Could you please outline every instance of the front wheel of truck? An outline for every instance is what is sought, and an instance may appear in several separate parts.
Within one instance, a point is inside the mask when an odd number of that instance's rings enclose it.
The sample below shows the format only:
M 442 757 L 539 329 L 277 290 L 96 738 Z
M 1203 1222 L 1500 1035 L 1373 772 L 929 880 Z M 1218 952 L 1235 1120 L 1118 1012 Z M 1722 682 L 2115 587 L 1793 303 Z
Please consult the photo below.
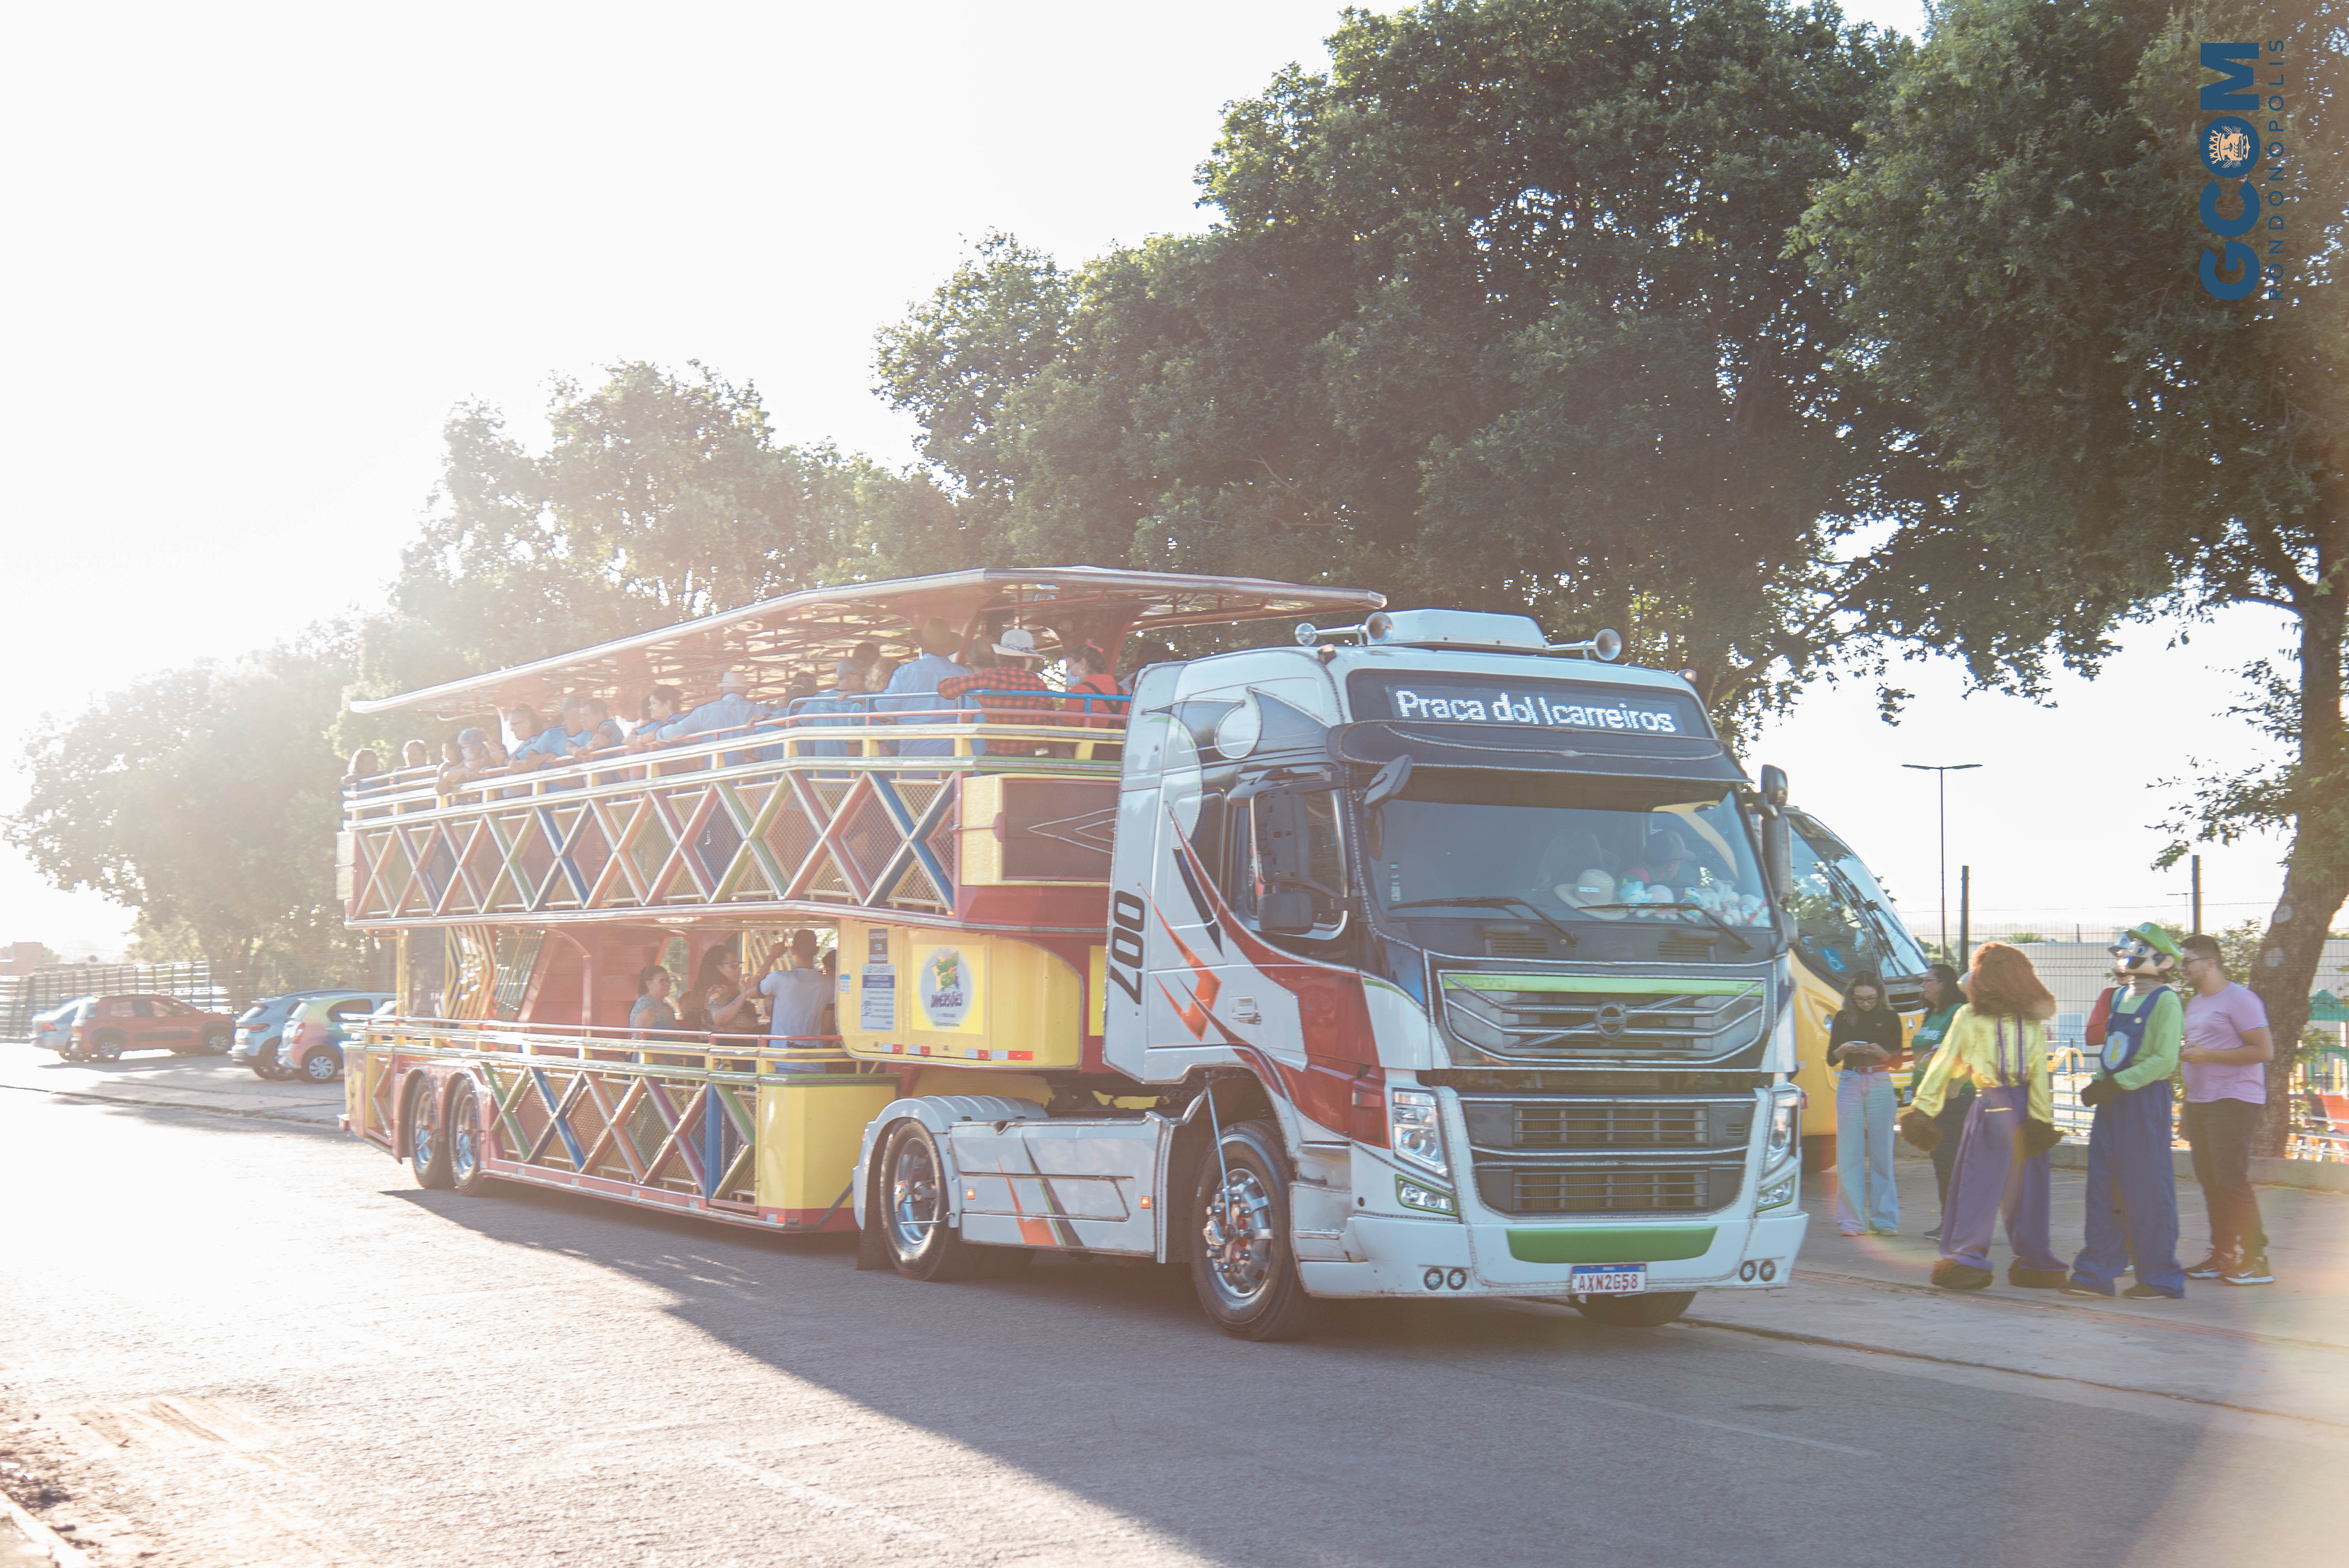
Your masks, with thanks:
M 1679 1318 L 1693 1302 L 1694 1292 L 1661 1292 L 1634 1295 L 1590 1297 L 1575 1303 L 1580 1314 L 1595 1322 L 1616 1327 L 1648 1327 L 1662 1326 Z
M 986 1250 L 966 1243 L 947 1222 L 949 1205 L 943 1172 L 944 1163 L 934 1136 L 923 1123 L 910 1119 L 898 1122 L 888 1137 L 880 1165 L 881 1223 L 895 1269 L 906 1277 L 923 1281 L 946 1282 L 973 1278 L 990 1262 Z
M 1210 1319 L 1226 1335 L 1254 1342 L 1292 1339 L 1309 1330 L 1316 1305 L 1303 1288 L 1291 1246 L 1288 1191 L 1278 1130 L 1267 1121 L 1237 1121 L 1221 1131 L 1220 1159 L 1214 1149 L 1203 1155 L 1189 1217 L 1195 1229 L 1191 1264 L 1196 1295 Z

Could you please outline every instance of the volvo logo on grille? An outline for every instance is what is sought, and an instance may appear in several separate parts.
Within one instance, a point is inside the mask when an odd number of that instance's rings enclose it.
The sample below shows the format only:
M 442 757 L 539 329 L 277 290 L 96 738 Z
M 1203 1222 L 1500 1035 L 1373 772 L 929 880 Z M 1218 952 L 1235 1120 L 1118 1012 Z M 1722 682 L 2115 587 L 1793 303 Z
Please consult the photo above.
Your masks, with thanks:
M 1594 1023 L 1602 1036 L 1611 1038 L 1620 1034 L 1627 1026 L 1629 1019 L 1628 1011 L 1622 1005 L 1611 1002 L 1599 1006 Z

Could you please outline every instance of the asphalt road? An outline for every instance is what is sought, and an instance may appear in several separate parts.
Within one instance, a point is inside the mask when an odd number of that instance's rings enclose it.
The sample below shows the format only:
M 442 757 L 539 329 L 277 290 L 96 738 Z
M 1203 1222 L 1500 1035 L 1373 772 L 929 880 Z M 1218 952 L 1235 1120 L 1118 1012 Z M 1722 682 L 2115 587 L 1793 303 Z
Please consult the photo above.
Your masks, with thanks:
M 1222 1339 L 1201 1322 L 1184 1275 L 1158 1269 L 1045 1264 L 1022 1279 L 933 1286 L 854 1270 L 843 1241 L 764 1237 L 515 1188 L 472 1199 L 414 1189 L 405 1169 L 353 1139 L 287 1119 L 16 1091 L 0 1096 L 0 1482 L 101 1564 L 1203 1563 L 1417 1568 L 1460 1564 L 1870 1564 L 2338 1563 L 2349 1427 L 1693 1326 L 1613 1332 L 1545 1305 L 1348 1304 L 1312 1343 L 1259 1347 Z

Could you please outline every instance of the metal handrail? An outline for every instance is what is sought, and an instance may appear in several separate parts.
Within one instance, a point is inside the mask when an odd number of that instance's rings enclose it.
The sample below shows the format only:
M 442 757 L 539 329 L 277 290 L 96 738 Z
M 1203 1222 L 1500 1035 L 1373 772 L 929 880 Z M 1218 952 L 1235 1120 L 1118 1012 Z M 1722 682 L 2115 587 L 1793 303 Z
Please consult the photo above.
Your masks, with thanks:
M 1017 760 L 1020 766 L 1089 776 L 1113 772 L 1116 758 L 1096 757 L 1099 748 L 1121 746 L 1127 719 L 1121 713 L 1035 709 L 1017 719 L 982 717 L 973 709 L 933 708 L 886 713 L 795 715 L 706 732 L 637 751 L 610 748 L 530 771 L 496 770 L 475 776 L 445 796 L 438 790 L 438 769 L 415 769 L 372 776 L 344 789 L 347 822 L 413 816 L 460 804 L 470 806 L 646 783 L 688 773 L 714 773 L 740 779 L 790 767 L 859 769 L 879 765 L 923 769 L 973 767 L 988 761 L 988 742 L 998 739 L 1020 749 L 998 760 Z M 905 753 L 902 747 L 925 741 L 945 741 L 950 748 L 942 753 Z M 1064 744 L 1072 755 L 1041 758 L 1025 754 L 1040 744 Z M 1057 700 L 1131 702 L 1100 693 Z

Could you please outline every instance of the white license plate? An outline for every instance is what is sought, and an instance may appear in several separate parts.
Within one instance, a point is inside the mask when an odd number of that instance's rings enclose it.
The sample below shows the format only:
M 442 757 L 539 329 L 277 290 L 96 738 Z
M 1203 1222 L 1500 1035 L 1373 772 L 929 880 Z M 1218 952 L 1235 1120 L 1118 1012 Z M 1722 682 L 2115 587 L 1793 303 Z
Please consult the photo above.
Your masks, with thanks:
M 1584 1295 L 1609 1295 L 1644 1294 L 1647 1288 L 1647 1264 L 1578 1265 L 1571 1269 L 1570 1288 L 1574 1294 Z

